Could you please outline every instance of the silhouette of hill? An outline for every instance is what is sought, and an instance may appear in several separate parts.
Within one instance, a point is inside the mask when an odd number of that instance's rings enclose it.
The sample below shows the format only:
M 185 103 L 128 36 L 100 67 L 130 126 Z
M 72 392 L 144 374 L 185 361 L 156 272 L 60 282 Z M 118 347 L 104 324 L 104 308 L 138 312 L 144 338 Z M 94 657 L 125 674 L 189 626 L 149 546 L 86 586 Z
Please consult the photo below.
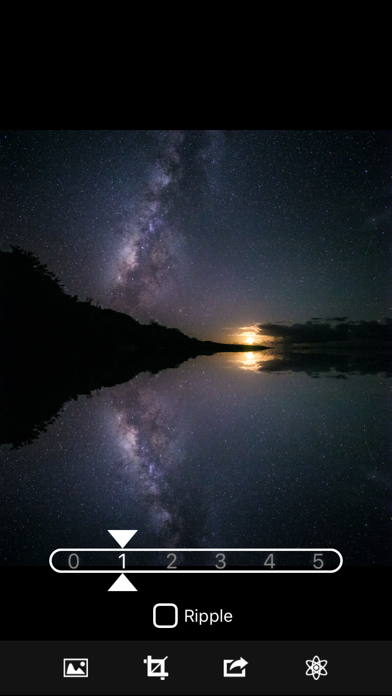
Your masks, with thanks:
M 0 443 L 11 443 L 15 448 L 31 442 L 56 418 L 65 402 L 82 394 L 90 395 L 94 390 L 128 381 L 141 371 L 157 372 L 170 367 L 176 367 L 189 358 L 225 351 L 261 350 L 265 348 L 215 343 L 187 337 L 177 329 L 164 327 L 154 322 L 144 326 L 126 314 L 92 305 L 91 298 L 81 302 L 78 297 L 67 295 L 57 277 L 31 253 L 13 245 L 10 252 L 0 252 L 0 319 L 2 330 L 0 377 Z

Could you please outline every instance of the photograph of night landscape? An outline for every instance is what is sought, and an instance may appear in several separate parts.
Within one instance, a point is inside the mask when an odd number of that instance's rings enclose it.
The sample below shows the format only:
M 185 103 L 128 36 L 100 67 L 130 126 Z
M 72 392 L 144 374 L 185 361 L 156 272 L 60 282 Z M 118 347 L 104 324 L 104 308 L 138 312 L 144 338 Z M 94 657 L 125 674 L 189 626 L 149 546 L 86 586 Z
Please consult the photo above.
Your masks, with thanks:
M 178 131 L 76 130 L 0 130 L 0 316 L 2 331 L 0 446 L 0 566 L 23 569 L 46 567 L 55 548 L 112 547 L 107 530 L 137 530 L 138 548 L 337 549 L 345 561 L 341 573 L 352 567 L 359 576 L 392 565 L 392 543 L 390 387 L 392 339 L 390 264 L 391 252 L 392 131 L 354 130 Z

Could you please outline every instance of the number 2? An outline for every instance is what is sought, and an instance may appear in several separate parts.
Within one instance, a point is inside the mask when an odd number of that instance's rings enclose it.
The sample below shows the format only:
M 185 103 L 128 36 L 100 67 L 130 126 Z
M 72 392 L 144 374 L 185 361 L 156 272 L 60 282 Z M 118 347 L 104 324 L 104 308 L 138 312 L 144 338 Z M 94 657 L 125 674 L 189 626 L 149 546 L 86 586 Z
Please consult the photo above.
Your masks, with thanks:
M 171 553 L 167 555 L 167 559 L 168 558 L 171 556 L 173 556 L 173 560 L 172 560 L 167 567 L 167 569 L 177 569 L 177 567 L 172 565 L 176 560 L 176 555 L 173 553 Z

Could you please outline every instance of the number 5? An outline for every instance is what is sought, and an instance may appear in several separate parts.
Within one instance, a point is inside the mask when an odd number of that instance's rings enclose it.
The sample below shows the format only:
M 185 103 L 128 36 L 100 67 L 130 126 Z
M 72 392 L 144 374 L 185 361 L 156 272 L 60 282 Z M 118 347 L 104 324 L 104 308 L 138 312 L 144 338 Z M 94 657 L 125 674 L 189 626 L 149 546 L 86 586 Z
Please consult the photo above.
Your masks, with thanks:
M 324 563 L 322 559 L 316 557 L 318 556 L 322 557 L 324 555 L 321 553 L 317 554 L 314 554 L 313 563 L 314 568 L 319 569 L 320 569 L 323 567 Z M 316 565 L 316 563 L 318 563 L 321 565 Z

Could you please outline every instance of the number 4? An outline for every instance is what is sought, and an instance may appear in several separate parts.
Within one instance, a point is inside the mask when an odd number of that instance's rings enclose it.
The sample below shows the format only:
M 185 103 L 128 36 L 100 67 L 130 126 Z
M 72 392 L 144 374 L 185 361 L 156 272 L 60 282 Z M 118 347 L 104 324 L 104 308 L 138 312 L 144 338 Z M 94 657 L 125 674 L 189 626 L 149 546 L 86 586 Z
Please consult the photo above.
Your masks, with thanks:
M 269 565 L 270 565 L 271 569 L 273 569 L 273 567 L 277 564 L 274 564 L 273 559 L 273 554 L 271 553 L 268 557 L 264 563 L 264 566 Z

